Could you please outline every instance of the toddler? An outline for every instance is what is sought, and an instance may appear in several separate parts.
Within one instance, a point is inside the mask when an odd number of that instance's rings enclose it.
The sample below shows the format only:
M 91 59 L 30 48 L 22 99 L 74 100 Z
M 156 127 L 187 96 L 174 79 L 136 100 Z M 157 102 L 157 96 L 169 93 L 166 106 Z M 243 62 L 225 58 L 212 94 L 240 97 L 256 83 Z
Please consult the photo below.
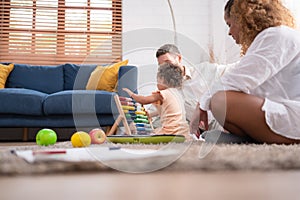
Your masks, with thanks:
M 159 114 L 161 121 L 162 126 L 157 128 L 153 131 L 157 134 L 169 134 L 184 135 L 188 139 L 190 139 L 189 128 L 188 123 L 186 120 L 186 115 L 185 111 L 183 98 L 180 94 L 178 90 L 182 86 L 183 78 L 181 69 L 177 66 L 169 63 L 165 63 L 159 66 L 157 74 L 157 88 L 159 89 L 148 96 L 144 96 L 136 94 L 127 88 L 123 88 L 129 95 L 132 98 L 137 102 L 144 105 L 147 104 L 152 104 L 156 107 L 156 111 L 148 114 L 150 118 Z

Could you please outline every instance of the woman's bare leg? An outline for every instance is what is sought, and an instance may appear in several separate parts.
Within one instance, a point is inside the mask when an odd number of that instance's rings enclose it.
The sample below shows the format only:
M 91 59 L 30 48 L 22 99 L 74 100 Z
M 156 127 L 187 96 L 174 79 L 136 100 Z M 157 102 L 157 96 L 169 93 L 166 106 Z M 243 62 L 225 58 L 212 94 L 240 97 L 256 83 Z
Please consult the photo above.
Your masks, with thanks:
M 274 133 L 268 126 L 265 121 L 265 113 L 261 109 L 264 102 L 264 99 L 251 95 L 240 92 L 232 91 L 224 91 L 216 93 L 212 98 L 211 103 L 211 109 L 214 116 L 219 123 L 223 124 L 224 128 L 233 134 L 241 136 L 248 136 L 259 142 L 272 143 L 283 143 L 287 144 L 296 143 L 300 143 L 300 140 L 295 140 L 284 137 Z

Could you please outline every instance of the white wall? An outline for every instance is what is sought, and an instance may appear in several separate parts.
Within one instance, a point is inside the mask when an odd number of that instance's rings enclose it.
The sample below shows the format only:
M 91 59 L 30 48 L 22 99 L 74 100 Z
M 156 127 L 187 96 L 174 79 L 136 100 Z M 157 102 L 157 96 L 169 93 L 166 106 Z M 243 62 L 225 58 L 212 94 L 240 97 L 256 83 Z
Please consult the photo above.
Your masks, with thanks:
M 129 64 L 135 65 L 139 67 L 139 92 L 143 93 L 147 93 L 151 90 L 156 88 L 155 80 L 157 65 L 155 55 L 156 49 L 163 44 L 168 43 L 175 43 L 180 49 L 184 57 L 184 64 L 195 65 L 209 59 L 207 51 L 209 47 L 212 43 L 217 63 L 230 63 L 239 59 L 239 48 L 234 42 L 232 38 L 227 35 L 228 29 L 223 19 L 223 13 L 224 6 L 227 0 L 188 0 L 186 1 L 180 0 L 124 0 L 123 2 L 123 59 L 129 58 Z M 293 11 L 299 19 L 300 17 L 300 7 L 299 0 L 284 0 Z M 174 15 L 175 25 L 173 22 L 169 2 L 171 3 L 172 8 Z
M 288 7 L 290 9 L 297 21 L 297 29 L 300 30 L 300 4 L 299 0 L 283 0 L 284 4 L 285 2 L 286 7 Z
M 214 48 L 217 54 L 218 61 L 222 62 L 229 61 L 224 58 L 223 54 L 225 46 L 232 48 L 237 48 L 229 37 L 226 36 L 227 28 L 223 20 L 223 9 L 225 0 L 190 0 L 186 1 L 178 0 L 125 0 L 123 3 L 123 59 L 129 59 L 129 63 L 139 67 L 139 90 L 147 88 L 155 88 L 157 63 L 155 56 L 157 48 L 166 43 L 175 43 L 180 49 L 184 57 L 185 64 L 194 65 L 209 59 L 207 51 L 209 46 L 214 43 Z M 173 20 L 169 4 L 170 2 L 174 15 Z M 217 46 L 216 43 L 221 43 Z

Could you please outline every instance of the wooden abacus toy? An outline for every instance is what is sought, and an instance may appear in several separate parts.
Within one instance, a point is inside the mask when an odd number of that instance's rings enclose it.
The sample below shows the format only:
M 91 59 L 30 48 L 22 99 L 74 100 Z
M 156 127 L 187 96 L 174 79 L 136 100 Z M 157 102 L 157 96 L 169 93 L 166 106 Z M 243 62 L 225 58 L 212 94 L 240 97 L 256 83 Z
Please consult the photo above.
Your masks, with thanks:
M 148 117 L 146 113 L 145 109 L 142 104 L 140 109 L 135 111 L 136 116 L 134 120 L 135 126 L 136 126 L 137 134 L 141 135 L 145 135 L 149 134 L 153 132 L 153 129 L 151 121 Z
M 153 132 L 153 128 L 151 122 L 151 120 L 149 120 L 144 107 L 141 105 L 135 102 L 132 98 L 115 95 L 114 98 L 119 114 L 115 122 L 110 130 L 107 135 L 112 135 L 116 130 L 120 123 L 122 122 L 125 129 L 125 134 L 129 135 L 134 134 L 143 134 L 143 135 L 152 133 Z

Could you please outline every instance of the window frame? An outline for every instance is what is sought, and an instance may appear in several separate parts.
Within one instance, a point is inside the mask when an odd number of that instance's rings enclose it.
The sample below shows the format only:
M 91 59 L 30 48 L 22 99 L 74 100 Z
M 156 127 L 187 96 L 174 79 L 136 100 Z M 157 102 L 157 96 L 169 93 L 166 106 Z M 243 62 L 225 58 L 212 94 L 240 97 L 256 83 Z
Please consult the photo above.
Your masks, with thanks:
M 44 30 L 37 30 L 36 26 L 37 10 L 40 8 L 36 5 L 39 0 L 32 0 L 32 24 L 32 28 L 28 30 L 20 28 L 14 28 L 10 27 L 10 19 L 12 6 L 11 4 L 11 0 L 2 0 L 1 6 L 2 14 L 0 17 L 1 22 L 0 25 L 1 34 L 0 43 L 1 46 L 0 51 L 0 62 L 9 62 L 29 64 L 41 64 L 54 65 L 66 63 L 85 64 L 104 64 L 117 62 L 122 60 L 122 0 L 103 0 L 103 2 L 111 2 L 111 7 L 91 7 L 91 0 L 86 0 L 87 4 L 86 6 L 66 6 L 66 0 L 58 0 L 57 11 L 57 26 L 56 31 L 52 31 L 51 34 L 55 32 L 56 37 L 51 39 L 56 40 L 56 46 L 50 50 L 55 50 L 55 53 L 38 53 L 37 47 L 37 33 L 42 34 Z M 87 15 L 86 26 L 86 30 L 85 32 L 73 30 L 72 31 L 66 30 L 66 25 L 65 20 L 67 11 L 78 9 L 86 11 Z M 111 12 L 111 24 L 108 25 L 111 31 L 103 30 L 91 31 L 91 11 L 95 10 L 106 10 Z M 18 32 L 22 33 L 28 31 L 31 35 L 31 40 L 30 51 L 25 52 L 24 51 L 12 51 L 11 48 L 12 39 L 10 39 L 10 32 Z M 80 45 L 83 45 L 83 53 L 67 52 L 67 43 L 66 36 L 69 35 L 79 35 L 83 37 L 86 36 L 85 44 L 81 42 Z M 98 46 L 98 50 L 93 46 L 91 38 L 93 36 L 101 38 L 112 38 L 108 40 L 109 45 Z M 102 1 L 101 0 L 97 0 L 97 3 Z

